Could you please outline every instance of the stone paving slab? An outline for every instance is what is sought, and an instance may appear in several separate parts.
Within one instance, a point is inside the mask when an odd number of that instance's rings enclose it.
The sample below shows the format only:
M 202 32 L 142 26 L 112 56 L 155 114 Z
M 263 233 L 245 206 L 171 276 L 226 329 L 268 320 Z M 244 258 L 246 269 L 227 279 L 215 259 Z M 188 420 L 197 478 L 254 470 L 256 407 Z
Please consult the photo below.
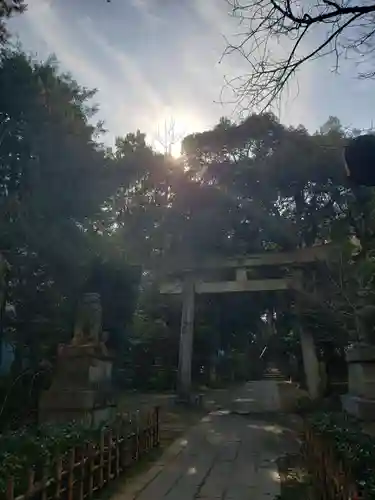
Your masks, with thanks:
M 276 459 L 286 452 L 285 437 L 280 426 L 252 418 L 231 414 L 227 412 L 213 412 L 206 417 L 196 426 L 189 431 L 185 437 L 175 442 L 151 469 L 115 495 L 112 500 L 244 500 L 273 500 L 280 492 L 280 482 Z

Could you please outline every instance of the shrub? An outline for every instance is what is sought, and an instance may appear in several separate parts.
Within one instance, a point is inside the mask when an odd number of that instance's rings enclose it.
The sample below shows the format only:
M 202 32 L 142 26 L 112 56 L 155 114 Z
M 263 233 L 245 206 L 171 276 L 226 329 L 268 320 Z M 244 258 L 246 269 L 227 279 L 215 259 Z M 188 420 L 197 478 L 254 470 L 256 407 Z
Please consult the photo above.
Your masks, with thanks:
M 14 477 L 17 490 L 25 487 L 27 479 L 26 476 L 28 469 L 33 468 L 38 476 L 44 465 L 52 465 L 52 459 L 58 455 L 62 455 L 71 448 L 81 443 L 93 440 L 97 441 L 100 433 L 100 429 L 88 429 L 76 423 L 72 423 L 67 425 L 48 425 L 32 428 L 25 428 L 15 431 L 8 432 L 0 436 L 0 492 L 4 492 L 6 488 L 6 482 L 9 475 Z
M 375 437 L 368 434 L 363 431 L 361 422 L 357 419 L 343 412 L 319 412 L 308 417 L 307 422 L 317 435 L 321 436 L 327 444 L 327 447 L 332 446 L 335 456 L 351 471 L 352 477 L 363 494 L 363 498 L 370 499 L 375 499 Z

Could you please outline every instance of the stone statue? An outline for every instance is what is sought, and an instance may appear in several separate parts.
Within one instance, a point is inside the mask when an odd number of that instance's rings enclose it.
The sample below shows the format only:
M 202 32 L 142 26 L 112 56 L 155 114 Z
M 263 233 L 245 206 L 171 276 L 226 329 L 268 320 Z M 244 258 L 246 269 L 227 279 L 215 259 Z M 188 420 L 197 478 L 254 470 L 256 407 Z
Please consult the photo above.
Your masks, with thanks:
M 72 345 L 83 345 L 94 344 L 99 345 L 102 341 L 101 337 L 102 321 L 102 309 L 101 305 L 100 294 L 96 293 L 85 293 L 82 298 L 78 306 L 76 322 L 74 328 L 74 333 L 72 341 Z

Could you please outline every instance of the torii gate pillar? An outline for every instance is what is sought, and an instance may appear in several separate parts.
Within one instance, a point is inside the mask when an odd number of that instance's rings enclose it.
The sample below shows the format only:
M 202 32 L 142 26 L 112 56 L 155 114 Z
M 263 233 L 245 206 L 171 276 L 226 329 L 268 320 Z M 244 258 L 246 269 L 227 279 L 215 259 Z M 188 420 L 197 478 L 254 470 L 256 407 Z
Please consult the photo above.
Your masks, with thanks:
M 320 381 L 320 377 L 319 362 L 317 357 L 313 335 L 310 332 L 304 331 L 302 327 L 299 328 L 302 354 L 304 368 L 307 388 L 311 399 L 316 399 L 319 397 Z
M 191 372 L 193 345 L 194 325 L 194 300 L 195 292 L 194 281 L 192 277 L 188 275 L 184 278 L 182 295 L 183 301 L 180 336 L 178 374 L 178 388 L 177 386 L 178 393 L 181 399 L 186 400 L 190 399 L 191 387 Z

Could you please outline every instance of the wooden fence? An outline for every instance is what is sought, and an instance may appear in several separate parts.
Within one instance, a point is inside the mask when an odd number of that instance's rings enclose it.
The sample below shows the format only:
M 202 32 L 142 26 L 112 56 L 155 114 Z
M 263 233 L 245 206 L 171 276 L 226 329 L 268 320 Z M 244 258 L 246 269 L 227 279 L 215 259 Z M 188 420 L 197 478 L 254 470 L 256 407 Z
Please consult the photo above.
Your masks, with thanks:
M 101 430 L 98 442 L 85 443 L 71 449 L 62 456 L 57 456 L 40 470 L 36 471 L 32 469 L 25 471 L 26 485 L 23 494 L 18 493 L 19 487 L 12 478 L 8 479 L 5 500 L 78 500 L 91 499 L 96 492 L 100 490 L 112 480 L 125 473 L 128 468 L 146 454 L 159 445 L 159 407 L 143 416 L 136 414 L 134 418 L 121 419 L 113 429 Z
M 326 437 L 321 436 L 305 422 L 303 436 L 303 448 L 304 456 L 308 470 L 311 476 L 312 496 L 313 500 L 357 500 L 361 499 L 360 490 L 352 475 L 350 464 L 344 462 L 337 457 L 332 445 Z

